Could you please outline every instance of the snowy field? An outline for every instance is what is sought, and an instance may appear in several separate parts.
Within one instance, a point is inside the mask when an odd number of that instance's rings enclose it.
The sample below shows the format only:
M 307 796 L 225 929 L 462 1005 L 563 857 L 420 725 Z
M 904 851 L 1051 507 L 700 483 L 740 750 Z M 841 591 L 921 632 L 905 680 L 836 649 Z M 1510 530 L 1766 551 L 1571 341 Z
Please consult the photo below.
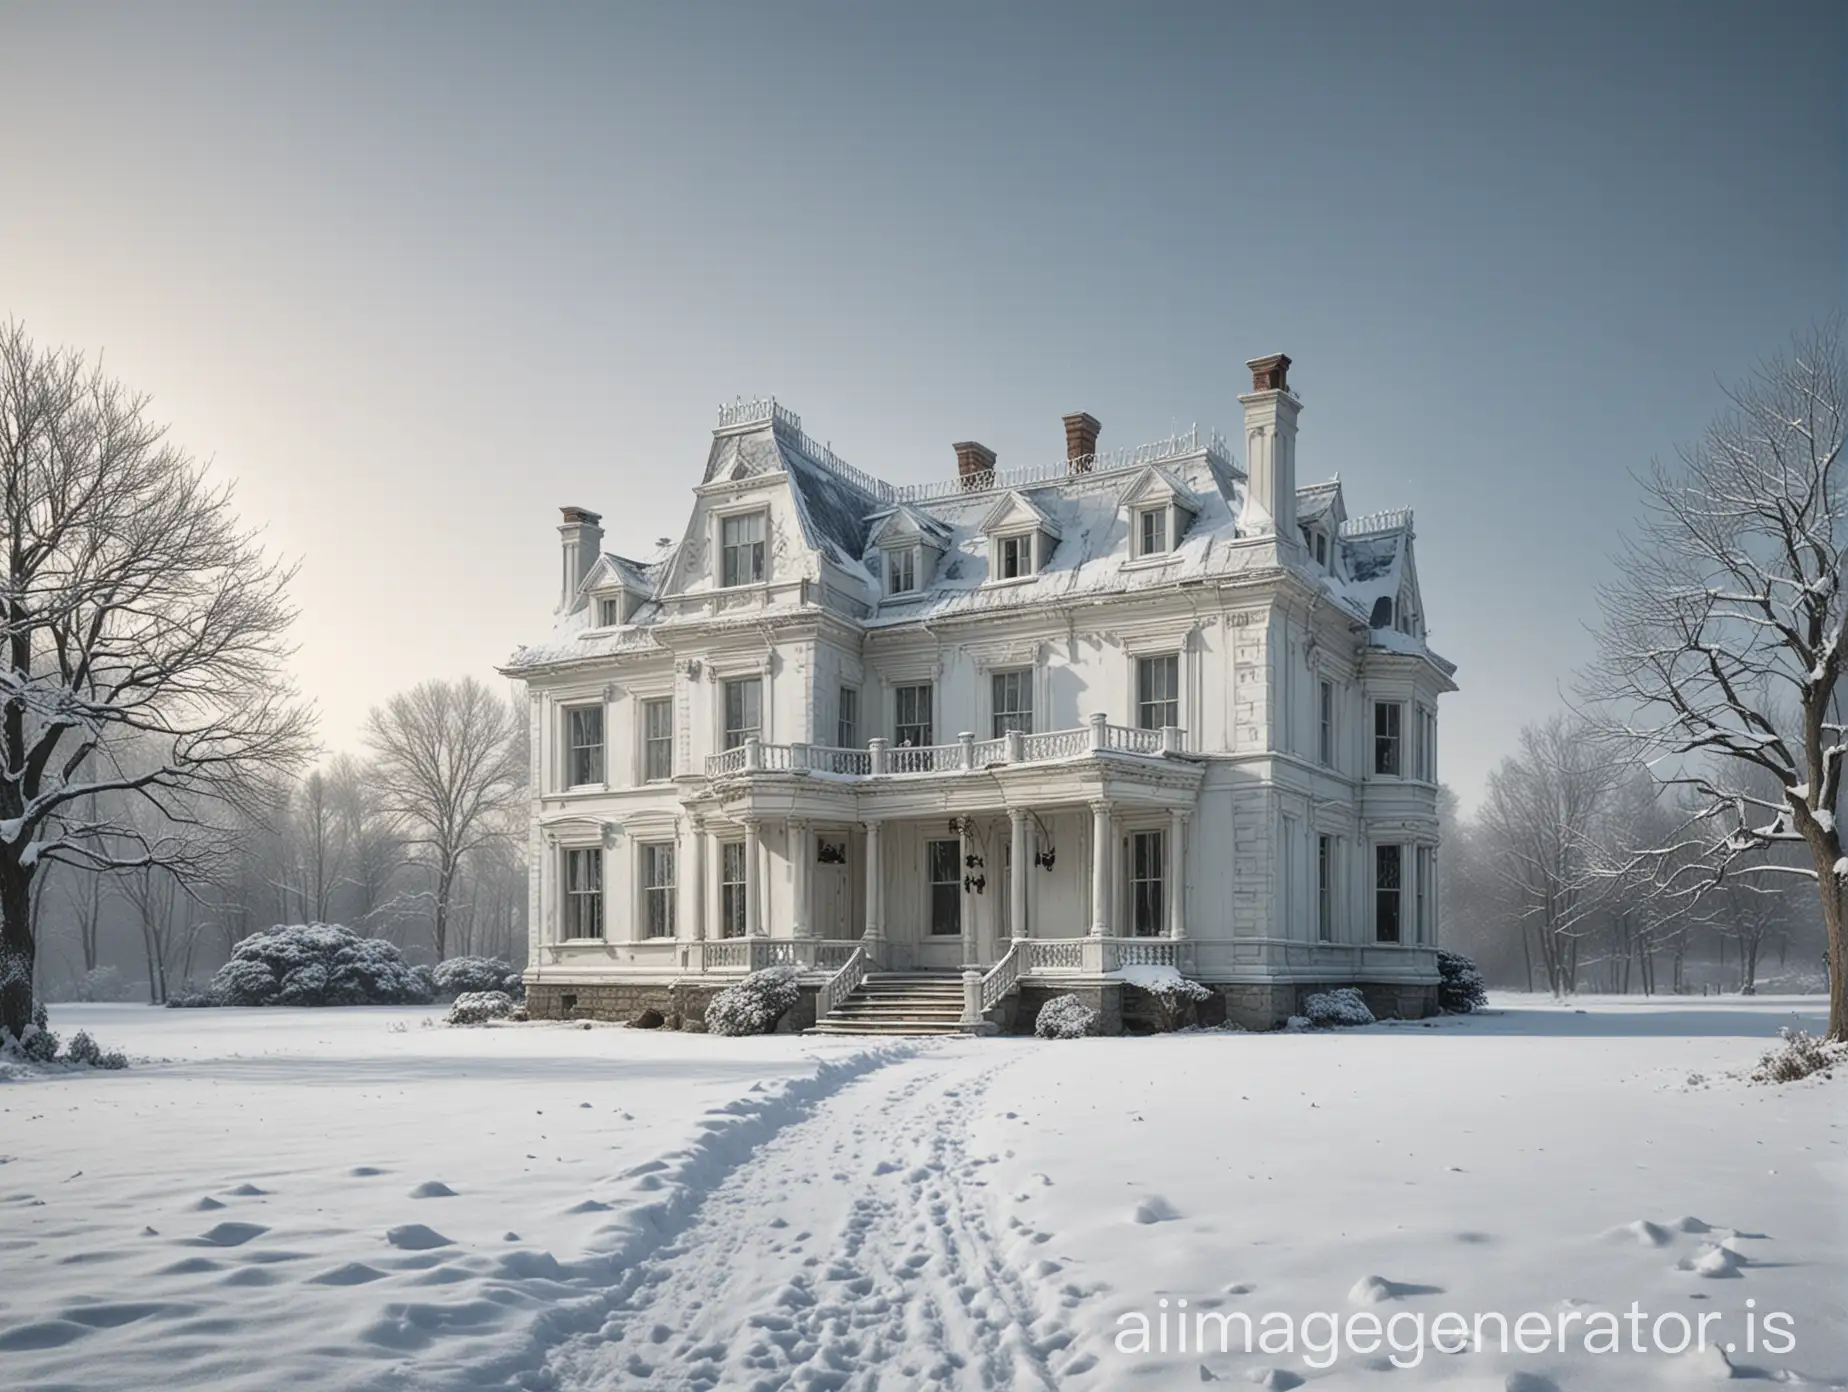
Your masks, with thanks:
M 1547 1002 L 1501 996 L 1486 1016 L 1315 1035 L 1204 1034 L 1076 1042 L 751 1040 L 559 1026 L 465 1030 L 425 1026 L 432 1010 L 161 1011 L 129 1006 L 60 1006 L 52 1024 L 129 1050 L 134 1069 L 0 1081 L 0 1385 L 25 1388 L 530 1387 L 583 1388 L 1184 1388 L 1217 1381 L 1276 1388 L 1683 1389 L 1744 1377 L 1798 1386 L 1848 1386 L 1848 1079 L 1765 1089 L 1725 1076 L 1755 1061 L 1783 1023 L 1821 1024 L 1816 998 Z M 1578 1330 L 1635 1302 L 1648 1318 L 1709 1316 L 1710 1354 L 1589 1354 Z M 1450 1354 L 1437 1315 L 1542 1316 L 1546 1339 Z M 1330 1351 L 1318 1314 L 1392 1328 L 1400 1349 Z M 1788 1314 L 1795 1348 L 1745 1350 L 1746 1319 Z M 1273 1351 L 1245 1353 L 1240 1315 L 1271 1335 Z

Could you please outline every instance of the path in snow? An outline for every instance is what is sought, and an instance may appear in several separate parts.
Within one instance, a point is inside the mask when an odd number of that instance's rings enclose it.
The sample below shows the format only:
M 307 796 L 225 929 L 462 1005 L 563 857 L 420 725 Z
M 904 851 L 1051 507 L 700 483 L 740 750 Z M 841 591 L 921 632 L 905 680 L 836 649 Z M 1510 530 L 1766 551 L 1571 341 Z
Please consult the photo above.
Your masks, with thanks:
M 579 1389 L 695 1389 L 1050 1388 L 1069 1367 L 1071 1336 L 1057 1316 L 1041 1320 L 1026 1279 L 1003 1254 L 992 1225 L 986 1176 L 1000 1156 L 970 1154 L 967 1128 L 993 1077 L 1031 1050 L 991 1044 L 974 1050 L 945 1046 L 862 1077 L 819 1102 L 809 1116 L 779 1132 L 707 1194 L 679 1233 L 631 1270 L 603 1328 L 560 1344 L 546 1360 L 560 1387 Z

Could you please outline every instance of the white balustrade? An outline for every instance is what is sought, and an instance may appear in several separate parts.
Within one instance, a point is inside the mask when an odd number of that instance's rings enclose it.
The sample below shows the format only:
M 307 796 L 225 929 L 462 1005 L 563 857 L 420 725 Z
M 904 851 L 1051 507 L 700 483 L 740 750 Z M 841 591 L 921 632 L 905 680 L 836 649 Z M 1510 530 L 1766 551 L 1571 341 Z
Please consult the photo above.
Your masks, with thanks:
M 956 743 L 925 746 L 892 746 L 880 739 L 871 740 L 867 749 L 802 744 L 771 744 L 752 739 L 739 747 L 706 757 L 706 776 L 714 779 L 755 773 L 810 774 L 852 778 L 889 775 L 941 774 L 983 770 L 1000 764 L 1049 762 L 1084 757 L 1100 750 L 1150 757 L 1179 753 L 1185 748 L 1185 732 L 1174 726 L 1153 731 L 1097 721 L 1080 728 L 1033 733 L 1011 732 L 998 739 L 960 738 Z

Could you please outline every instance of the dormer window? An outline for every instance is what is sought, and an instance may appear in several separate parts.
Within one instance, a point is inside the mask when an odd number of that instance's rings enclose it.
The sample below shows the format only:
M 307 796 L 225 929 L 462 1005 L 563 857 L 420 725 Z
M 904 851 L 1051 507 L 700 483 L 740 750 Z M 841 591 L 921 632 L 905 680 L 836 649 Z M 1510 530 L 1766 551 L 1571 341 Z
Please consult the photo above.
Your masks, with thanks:
M 766 518 L 764 513 L 757 512 L 721 519 L 721 585 L 727 588 L 762 583 L 766 576 Z
M 1138 516 L 1138 534 L 1137 556 L 1146 556 L 1164 553 L 1170 549 L 1168 519 L 1168 509 L 1164 507 L 1143 509 Z
M 1034 572 L 1032 535 L 1000 537 L 998 544 L 998 579 L 1013 579 L 1028 576 Z
M 1305 547 L 1318 565 L 1326 570 L 1329 562 L 1328 541 L 1327 534 L 1318 527 L 1304 526 L 1302 530 Z
M 598 626 L 607 628 L 619 626 L 623 621 L 623 602 L 620 596 L 601 597 L 597 602 Z
M 895 596 L 914 592 L 917 588 L 915 547 L 887 552 L 887 594 Z

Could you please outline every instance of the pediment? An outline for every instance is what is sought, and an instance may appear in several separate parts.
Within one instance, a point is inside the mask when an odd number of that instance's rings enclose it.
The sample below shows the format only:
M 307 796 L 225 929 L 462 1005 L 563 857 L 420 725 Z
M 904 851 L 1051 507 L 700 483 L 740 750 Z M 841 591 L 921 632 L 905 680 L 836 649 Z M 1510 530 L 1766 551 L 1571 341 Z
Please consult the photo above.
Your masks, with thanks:
M 1062 531 L 1052 517 L 1019 492 L 1013 491 L 1000 497 L 983 517 L 978 529 L 984 535 L 1005 535 L 1041 530 L 1057 539 L 1062 537 Z
M 1159 466 L 1151 465 L 1146 467 L 1130 482 L 1119 496 L 1119 507 L 1128 508 L 1173 503 L 1191 513 L 1200 512 L 1200 502 L 1190 489 L 1171 473 Z
M 919 542 L 940 552 L 946 550 L 950 539 L 947 526 L 909 507 L 898 507 L 874 522 L 868 538 L 868 546 L 885 548 Z

